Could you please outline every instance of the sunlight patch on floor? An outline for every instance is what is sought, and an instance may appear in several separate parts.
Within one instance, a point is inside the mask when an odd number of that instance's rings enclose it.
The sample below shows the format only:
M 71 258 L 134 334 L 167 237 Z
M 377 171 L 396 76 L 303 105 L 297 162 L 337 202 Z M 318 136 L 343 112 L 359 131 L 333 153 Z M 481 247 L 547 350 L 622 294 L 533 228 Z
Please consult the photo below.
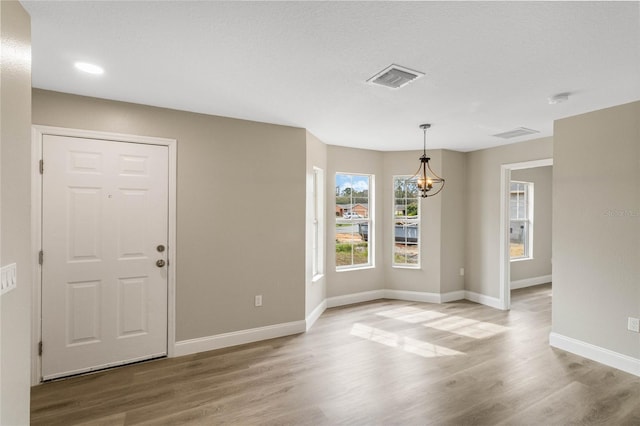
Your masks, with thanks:
M 478 339 L 488 338 L 507 331 L 509 328 L 495 324 L 457 316 L 449 316 L 438 320 L 423 324 L 422 325 L 426 327 L 449 332 L 467 337 Z
M 350 333 L 351 335 L 365 339 L 391 347 L 399 348 L 406 352 L 421 356 L 425 358 L 434 358 L 438 357 L 464 355 L 464 353 L 448 348 L 411 338 L 403 336 L 377 328 L 355 322 Z
M 399 320 L 410 323 L 421 323 L 419 322 L 429 321 L 447 316 L 446 314 L 434 311 L 425 310 L 408 306 L 377 313 L 376 315 Z

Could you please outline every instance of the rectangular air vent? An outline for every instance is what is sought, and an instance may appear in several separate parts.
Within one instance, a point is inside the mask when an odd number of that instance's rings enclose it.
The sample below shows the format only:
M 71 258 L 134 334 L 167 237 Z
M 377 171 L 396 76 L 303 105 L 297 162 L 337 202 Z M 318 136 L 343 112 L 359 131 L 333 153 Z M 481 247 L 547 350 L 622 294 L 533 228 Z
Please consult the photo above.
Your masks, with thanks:
M 528 135 L 539 133 L 539 131 L 522 127 L 520 127 L 515 129 L 501 133 L 495 134 L 491 136 L 493 136 L 505 139 L 515 138 L 518 137 Z
M 423 73 L 393 64 L 368 79 L 368 83 L 381 85 L 387 87 L 397 89 L 425 75 Z

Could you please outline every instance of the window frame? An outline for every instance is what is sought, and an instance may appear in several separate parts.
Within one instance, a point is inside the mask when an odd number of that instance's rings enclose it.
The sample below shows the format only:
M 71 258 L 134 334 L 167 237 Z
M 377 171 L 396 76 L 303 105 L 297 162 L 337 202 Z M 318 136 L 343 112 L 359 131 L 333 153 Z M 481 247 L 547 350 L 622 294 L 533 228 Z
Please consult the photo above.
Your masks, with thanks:
M 417 263 L 400 263 L 396 262 L 396 223 L 398 219 L 396 215 L 396 202 L 398 198 L 396 195 L 396 181 L 402 178 L 405 182 L 413 180 L 417 182 L 417 179 L 411 179 L 415 176 L 409 175 L 392 175 L 392 189 L 391 234 L 391 264 L 392 268 L 409 269 L 421 269 L 421 242 L 422 244 L 421 233 L 422 228 L 421 223 L 421 213 L 422 205 L 420 196 L 416 194 L 417 208 L 417 214 L 415 218 L 408 218 L 405 214 L 404 219 L 399 220 L 408 224 L 414 223 L 417 228 L 417 241 L 415 245 L 418 251 L 417 256 Z M 406 198 L 406 189 L 405 192 L 405 196 L 401 199 L 408 200 L 413 198 Z M 405 261 L 407 257 L 405 254 Z M 405 239 L 405 245 L 407 242 Z
M 367 253 L 368 259 L 367 263 L 363 263 L 346 265 L 338 265 L 336 256 L 335 263 L 335 268 L 336 272 L 341 272 L 375 268 L 375 223 L 374 219 L 375 205 L 375 174 L 344 172 L 336 172 L 334 176 L 334 186 L 336 189 L 336 193 L 334 197 L 334 207 L 337 214 L 339 205 L 336 198 L 339 196 L 338 189 L 338 175 L 355 176 L 368 177 L 369 183 L 367 199 L 368 203 L 367 213 L 367 217 L 361 218 L 345 218 L 342 216 L 335 216 L 334 229 L 336 229 L 338 224 L 352 224 L 367 223 Z M 334 255 L 336 255 L 336 247 L 338 243 L 336 242 L 334 246 Z M 352 262 L 353 260 L 353 242 L 351 242 L 352 246 Z M 350 203 L 352 205 L 359 203 Z
M 312 230 L 312 281 L 316 281 L 324 275 L 324 238 L 325 234 L 324 225 L 325 196 L 324 189 L 324 170 L 317 167 L 313 167 L 311 183 L 312 187 L 312 216 L 311 220 Z
M 534 182 L 521 181 L 515 180 L 510 180 L 509 195 L 509 250 L 511 246 L 511 233 L 512 228 L 511 224 L 514 222 L 521 222 L 526 224 L 526 227 L 524 241 L 524 252 L 522 256 L 513 257 L 510 253 L 510 262 L 514 262 L 530 260 L 534 259 L 533 249 L 534 245 Z M 521 184 L 525 185 L 524 210 L 526 217 L 522 218 L 518 217 L 514 219 L 512 216 L 511 196 L 514 192 L 511 188 L 512 184 Z M 519 209 L 516 206 L 516 211 Z

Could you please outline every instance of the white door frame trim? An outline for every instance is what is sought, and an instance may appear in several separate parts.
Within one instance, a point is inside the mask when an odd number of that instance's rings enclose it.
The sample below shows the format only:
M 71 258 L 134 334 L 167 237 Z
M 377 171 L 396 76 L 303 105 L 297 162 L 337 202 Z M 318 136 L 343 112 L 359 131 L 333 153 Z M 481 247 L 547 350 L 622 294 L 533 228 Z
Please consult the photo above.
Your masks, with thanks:
M 505 164 L 501 165 L 500 204 L 500 249 L 499 254 L 500 263 L 499 267 L 500 287 L 500 305 L 502 310 L 509 310 L 511 301 L 510 293 L 511 289 L 510 282 L 510 263 L 509 240 L 509 219 L 510 215 L 509 206 L 509 193 L 512 170 L 519 170 L 553 165 L 553 158 L 522 162 Z
M 40 384 L 42 375 L 41 364 L 41 358 L 38 353 L 38 345 L 42 338 L 41 319 L 41 268 L 37 260 L 41 249 L 42 228 L 42 184 L 40 172 L 40 161 L 42 157 L 42 141 L 44 135 L 52 135 L 154 145 L 167 146 L 169 159 L 168 216 L 168 272 L 167 357 L 173 357 L 175 352 L 175 297 L 176 275 L 176 192 L 177 170 L 177 140 L 164 138 L 142 136 L 96 131 L 36 125 L 32 125 L 31 188 L 31 248 L 34 261 L 32 273 L 32 320 L 31 381 L 32 385 Z

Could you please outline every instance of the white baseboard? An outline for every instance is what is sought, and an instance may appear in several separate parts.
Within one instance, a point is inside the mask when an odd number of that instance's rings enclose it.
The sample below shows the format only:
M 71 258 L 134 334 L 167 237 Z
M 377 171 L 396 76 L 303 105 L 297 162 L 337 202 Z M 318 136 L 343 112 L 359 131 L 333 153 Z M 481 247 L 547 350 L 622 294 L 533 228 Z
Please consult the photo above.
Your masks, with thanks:
M 327 308 L 329 308 L 370 301 L 385 298 L 385 290 L 374 290 L 372 291 L 362 292 L 339 296 L 330 297 L 326 299 L 327 304 Z
M 306 326 L 306 331 L 309 331 L 314 324 L 317 320 L 327 308 L 327 301 L 325 298 L 311 313 L 305 320 Z
M 296 321 L 291 322 L 278 324 L 250 329 L 181 341 L 175 343 L 174 356 L 181 356 L 233 346 L 295 334 L 306 332 L 306 321 Z
M 384 292 L 384 298 L 391 299 L 409 301 L 414 301 L 428 303 L 435 303 L 439 304 L 464 299 L 464 291 L 457 291 L 445 293 L 435 293 L 411 291 L 386 289 Z
M 384 289 L 384 298 L 391 299 L 399 300 L 420 302 L 429 303 L 440 303 L 440 294 L 434 293 L 402 290 Z
M 598 346 L 575 339 L 553 332 L 549 334 L 549 342 L 551 346 L 563 350 L 626 372 L 640 377 L 640 359 L 633 358 Z
M 513 281 L 511 281 L 510 287 L 512 290 L 517 289 L 538 285 L 548 283 L 552 281 L 552 275 L 546 275 L 542 276 L 524 279 Z
M 465 291 L 465 299 L 491 307 L 497 309 L 504 309 L 500 299 L 488 296 L 470 291 Z
M 440 303 L 444 303 L 456 301 L 465 299 L 465 293 L 465 290 L 455 291 L 440 294 Z
M 328 308 L 381 299 L 385 298 L 390 299 L 421 302 L 428 303 L 443 303 L 465 299 L 465 292 L 461 290 L 441 294 L 435 293 L 411 291 L 387 289 L 364 292 L 332 297 L 326 299 L 326 307 Z

